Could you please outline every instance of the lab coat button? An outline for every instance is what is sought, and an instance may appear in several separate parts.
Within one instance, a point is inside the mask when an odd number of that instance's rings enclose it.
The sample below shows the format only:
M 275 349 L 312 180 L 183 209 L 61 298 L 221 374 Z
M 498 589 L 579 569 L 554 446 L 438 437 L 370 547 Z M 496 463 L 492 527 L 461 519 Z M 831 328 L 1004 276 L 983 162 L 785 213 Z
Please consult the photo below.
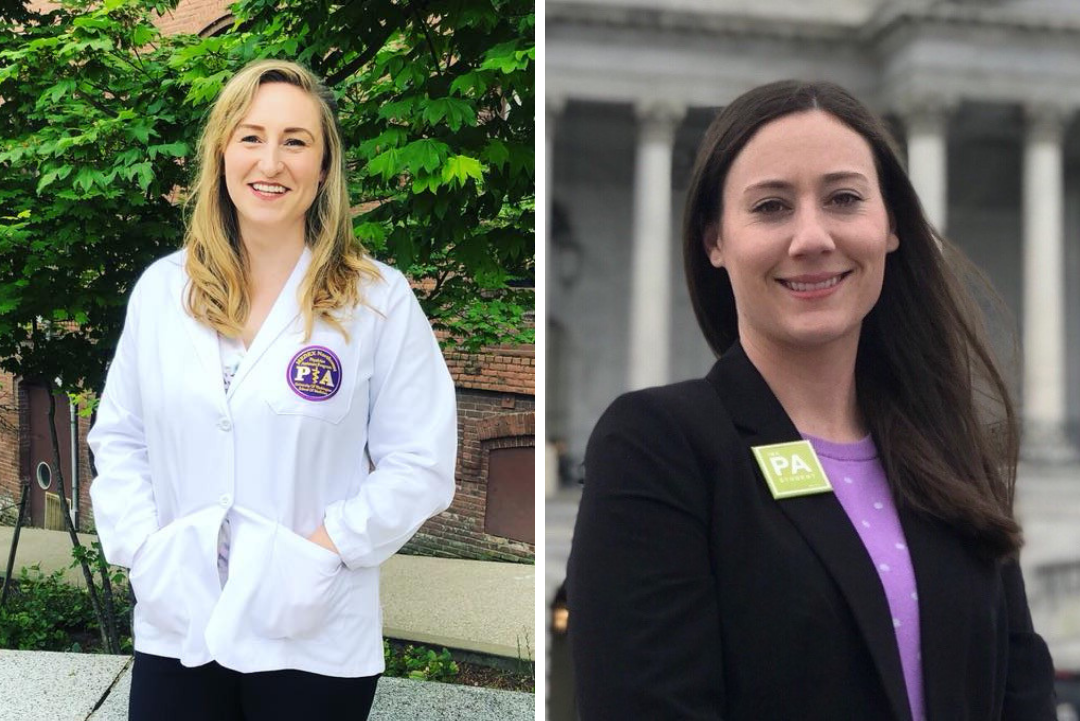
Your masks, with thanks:
M 219 500 L 220 505 L 227 508 L 231 505 L 232 499 L 229 494 L 223 494 Z
M 219 421 L 218 426 L 221 430 L 226 432 L 230 431 L 232 426 L 231 421 L 227 418 L 223 418 Z

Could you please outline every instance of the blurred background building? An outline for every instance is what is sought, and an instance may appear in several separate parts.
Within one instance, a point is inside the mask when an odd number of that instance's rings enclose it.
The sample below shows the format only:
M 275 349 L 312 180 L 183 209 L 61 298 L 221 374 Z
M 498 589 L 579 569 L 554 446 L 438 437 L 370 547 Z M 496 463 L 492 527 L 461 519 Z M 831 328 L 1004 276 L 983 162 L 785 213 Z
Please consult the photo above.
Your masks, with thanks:
M 1024 444 L 1019 504 L 1028 539 L 1024 563 L 1037 628 L 1050 640 L 1058 668 L 1080 670 L 1080 297 L 1080 3 L 1075 0 L 546 0 L 547 153 L 548 276 L 547 415 L 549 460 L 548 499 L 548 598 L 561 581 L 570 544 L 581 462 L 590 430 L 609 402 L 626 390 L 703 376 L 714 361 L 697 327 L 685 288 L 680 247 L 681 212 L 697 146 L 709 122 L 726 103 L 755 85 L 786 78 L 831 80 L 845 86 L 887 119 L 906 155 L 909 171 L 930 220 L 984 270 L 1010 312 L 994 317 L 991 331 L 1023 414 Z M 1009 331 L 1021 342 L 1014 353 Z

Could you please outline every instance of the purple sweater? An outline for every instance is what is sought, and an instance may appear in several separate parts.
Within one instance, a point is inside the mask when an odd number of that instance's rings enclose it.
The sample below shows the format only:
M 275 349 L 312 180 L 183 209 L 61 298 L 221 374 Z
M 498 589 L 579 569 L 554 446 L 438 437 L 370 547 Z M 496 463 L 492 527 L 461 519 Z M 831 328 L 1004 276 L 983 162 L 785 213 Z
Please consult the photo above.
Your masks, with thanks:
M 860 537 L 878 572 L 888 602 L 897 639 L 910 707 L 914 721 L 925 721 L 918 597 L 915 577 L 905 538 L 878 453 L 871 437 L 852 443 L 835 443 L 803 434 L 815 450 L 839 501 Z

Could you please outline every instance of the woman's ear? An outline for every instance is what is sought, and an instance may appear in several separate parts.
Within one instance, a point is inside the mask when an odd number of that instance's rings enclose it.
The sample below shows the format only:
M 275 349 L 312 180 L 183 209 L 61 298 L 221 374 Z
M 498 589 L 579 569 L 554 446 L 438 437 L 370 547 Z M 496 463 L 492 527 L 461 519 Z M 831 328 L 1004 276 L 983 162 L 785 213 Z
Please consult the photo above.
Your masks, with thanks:
M 703 234 L 702 239 L 704 249 L 712 265 L 717 268 L 723 268 L 722 242 L 720 236 L 718 225 L 710 225 Z

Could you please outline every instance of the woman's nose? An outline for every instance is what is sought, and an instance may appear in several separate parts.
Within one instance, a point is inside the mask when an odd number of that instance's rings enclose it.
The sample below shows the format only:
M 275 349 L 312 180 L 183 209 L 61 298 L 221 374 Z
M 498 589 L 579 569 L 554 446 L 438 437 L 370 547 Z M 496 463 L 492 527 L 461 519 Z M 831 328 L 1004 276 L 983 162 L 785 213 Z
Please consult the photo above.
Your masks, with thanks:
M 804 207 L 797 211 L 794 217 L 794 226 L 789 251 L 789 255 L 800 255 L 827 252 L 835 249 L 835 244 L 826 223 L 821 210 L 815 207 Z
M 259 159 L 259 171 L 269 177 L 276 175 L 281 170 L 282 164 L 280 157 L 280 152 L 276 146 L 268 143 L 264 147 Z

